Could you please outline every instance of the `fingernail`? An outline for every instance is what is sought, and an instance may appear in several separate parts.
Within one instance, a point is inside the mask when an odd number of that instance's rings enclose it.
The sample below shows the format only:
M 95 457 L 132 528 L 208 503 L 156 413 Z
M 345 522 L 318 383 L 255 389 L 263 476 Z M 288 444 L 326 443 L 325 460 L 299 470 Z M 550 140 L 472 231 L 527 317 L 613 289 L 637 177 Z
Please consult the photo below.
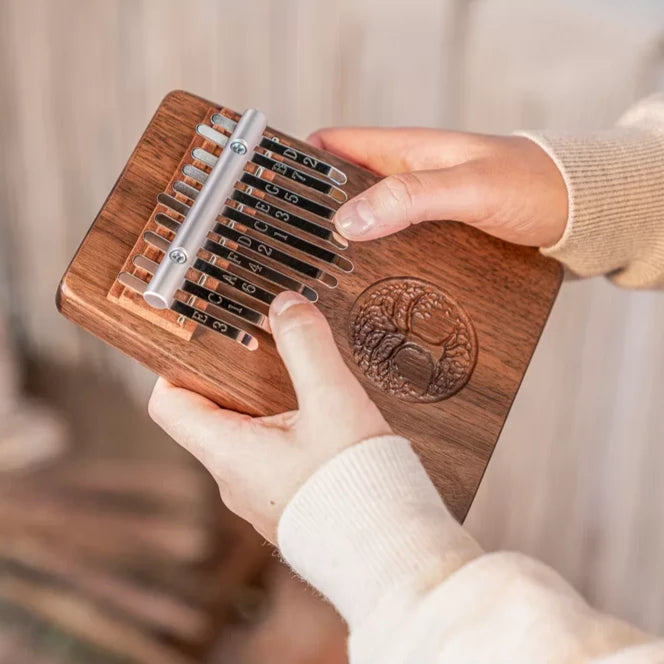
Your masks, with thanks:
M 270 313 L 276 316 L 281 315 L 290 308 L 298 304 L 304 304 L 309 303 L 308 299 L 298 293 L 291 291 L 286 291 L 278 294 L 273 301 L 270 308 Z
M 340 208 L 334 219 L 335 224 L 340 233 L 347 237 L 355 237 L 363 235 L 369 231 L 375 224 L 375 217 L 372 207 L 366 199 L 361 198 L 350 202 Z

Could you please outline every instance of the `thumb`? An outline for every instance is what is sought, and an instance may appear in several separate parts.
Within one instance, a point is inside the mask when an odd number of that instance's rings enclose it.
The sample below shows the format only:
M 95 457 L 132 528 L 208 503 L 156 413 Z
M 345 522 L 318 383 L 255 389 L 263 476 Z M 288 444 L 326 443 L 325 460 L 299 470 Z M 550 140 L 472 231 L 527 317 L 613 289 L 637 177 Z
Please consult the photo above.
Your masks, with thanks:
M 296 293 L 288 291 L 279 294 L 274 300 L 270 309 L 270 324 L 278 350 L 290 375 L 298 400 L 298 404 L 301 409 L 317 402 L 323 397 L 328 400 L 336 400 L 340 394 L 345 399 L 364 392 L 358 381 L 343 361 L 332 335 L 329 325 L 320 311 L 307 299 Z
M 339 208 L 334 219 L 338 231 L 347 238 L 353 240 L 370 240 L 397 232 L 415 223 L 440 219 L 451 219 L 468 223 L 472 222 L 480 216 L 487 203 L 478 179 L 473 177 L 468 164 L 451 168 L 395 174 L 382 180 Z

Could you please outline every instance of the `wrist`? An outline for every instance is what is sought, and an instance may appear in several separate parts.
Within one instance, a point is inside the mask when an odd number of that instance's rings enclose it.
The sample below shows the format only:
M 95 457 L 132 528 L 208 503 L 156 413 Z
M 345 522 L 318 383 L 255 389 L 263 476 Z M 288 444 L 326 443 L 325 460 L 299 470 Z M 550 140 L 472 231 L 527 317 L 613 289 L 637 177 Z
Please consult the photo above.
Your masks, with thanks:
M 518 144 L 521 158 L 527 165 L 536 198 L 532 206 L 537 229 L 536 240 L 536 245 L 540 247 L 550 247 L 559 242 L 565 233 L 570 214 L 570 201 L 568 184 L 565 178 L 563 166 L 555 154 L 550 151 L 527 132 L 516 132 L 509 138 Z
M 407 440 L 397 436 L 382 436 L 367 440 L 343 451 L 316 472 L 300 489 L 285 509 L 279 524 L 278 539 L 283 556 L 293 569 L 330 599 L 351 626 L 361 621 L 390 590 L 424 574 L 430 580 L 443 578 L 481 552 L 478 546 L 449 513 Z
M 578 135 L 550 132 L 536 133 L 522 132 L 526 137 L 540 146 L 557 165 L 564 178 L 569 194 L 569 217 L 564 232 L 557 242 L 543 246 L 542 253 L 561 261 L 576 274 L 586 277 L 609 273 L 614 282 L 624 287 L 647 287 L 662 283 L 664 259 L 664 228 L 661 223 L 661 211 L 664 207 L 664 173 L 661 156 L 664 151 L 664 139 L 660 133 L 632 127 L 619 127 L 586 135 Z

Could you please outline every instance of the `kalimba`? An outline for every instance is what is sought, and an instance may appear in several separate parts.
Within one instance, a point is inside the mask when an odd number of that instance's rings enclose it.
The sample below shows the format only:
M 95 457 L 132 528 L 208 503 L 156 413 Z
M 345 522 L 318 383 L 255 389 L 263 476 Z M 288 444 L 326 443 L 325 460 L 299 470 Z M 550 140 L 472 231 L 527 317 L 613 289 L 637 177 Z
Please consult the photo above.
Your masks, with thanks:
M 330 323 L 342 355 L 396 431 L 412 440 L 431 476 L 458 519 L 467 512 L 559 288 L 562 273 L 559 265 L 531 248 L 514 246 L 450 220 L 424 224 L 373 242 L 349 243 L 335 231 L 332 220 L 338 206 L 378 181 L 380 176 L 266 126 L 265 115 L 253 109 L 240 114 L 179 90 L 168 95 L 160 105 L 62 279 L 56 300 L 61 313 L 174 383 L 201 393 L 223 406 L 254 415 L 271 414 L 297 407 L 293 391 L 270 334 L 267 312 L 275 294 L 286 289 L 298 291 L 320 307 Z

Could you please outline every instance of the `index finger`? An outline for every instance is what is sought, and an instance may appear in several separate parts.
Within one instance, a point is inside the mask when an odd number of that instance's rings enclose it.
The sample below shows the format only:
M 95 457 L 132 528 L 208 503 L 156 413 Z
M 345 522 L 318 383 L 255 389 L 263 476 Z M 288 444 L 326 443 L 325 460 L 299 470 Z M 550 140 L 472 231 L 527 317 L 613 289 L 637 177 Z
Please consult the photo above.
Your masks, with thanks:
M 312 144 L 383 175 L 388 175 L 416 170 L 426 170 L 454 166 L 479 156 L 486 147 L 486 139 L 483 135 L 426 128 L 339 127 L 321 129 L 311 135 L 308 139 Z
M 174 386 L 164 379 L 159 377 L 154 387 L 148 406 L 149 415 L 160 427 L 180 445 L 187 450 L 212 472 L 215 458 L 224 447 L 227 440 L 235 441 L 241 432 L 253 419 L 249 416 L 221 408 L 209 399 L 188 390 Z

